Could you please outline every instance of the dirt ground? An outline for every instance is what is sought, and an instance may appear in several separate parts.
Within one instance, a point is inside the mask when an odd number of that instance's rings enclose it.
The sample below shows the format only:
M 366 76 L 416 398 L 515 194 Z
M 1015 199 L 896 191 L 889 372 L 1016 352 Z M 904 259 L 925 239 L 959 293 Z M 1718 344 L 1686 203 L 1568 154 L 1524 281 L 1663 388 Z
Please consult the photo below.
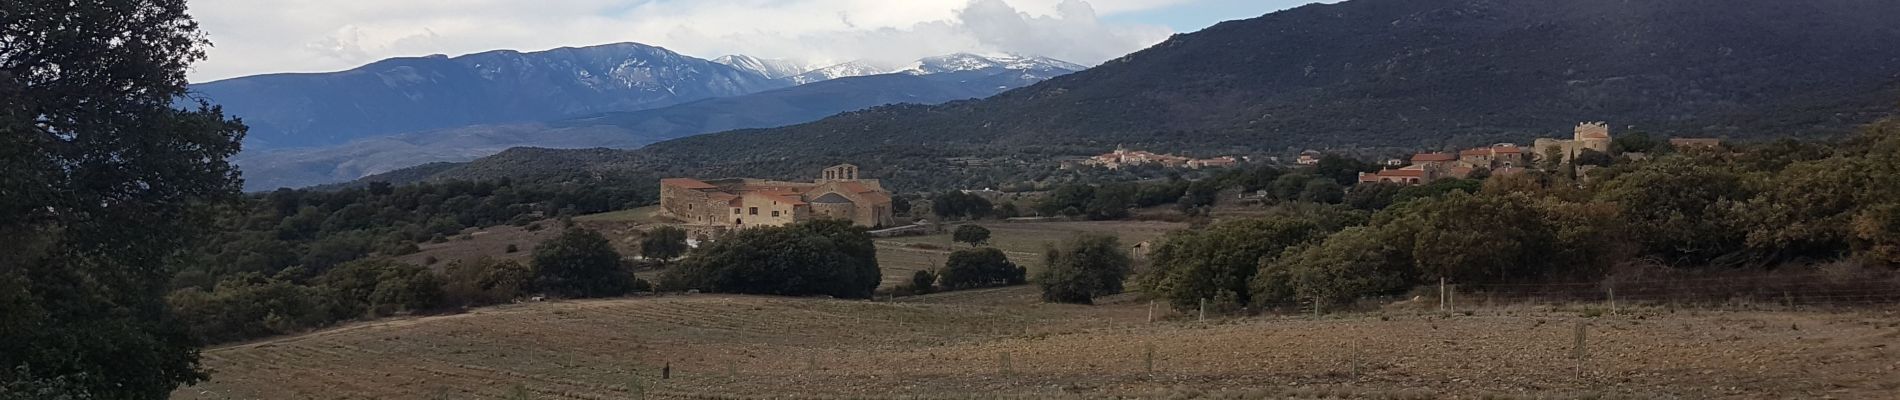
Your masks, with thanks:
M 1098 306 L 1042 305 L 1030 286 L 932 295 L 892 302 L 702 295 L 520 304 L 456 315 L 390 320 L 204 352 L 213 380 L 174 393 L 180 399 L 353 399 L 898 398 L 1577 398 L 1900 399 L 1900 309 L 1749 311 L 1637 309 L 1595 317 L 1575 310 L 1524 306 L 1475 310 L 1471 315 L 1402 310 L 1314 316 L 1274 316 L 1200 321 L 1160 310 L 1159 321 L 1149 322 L 1150 304 L 1127 295 Z M 1576 341 L 1579 323 L 1586 325 L 1580 359 Z

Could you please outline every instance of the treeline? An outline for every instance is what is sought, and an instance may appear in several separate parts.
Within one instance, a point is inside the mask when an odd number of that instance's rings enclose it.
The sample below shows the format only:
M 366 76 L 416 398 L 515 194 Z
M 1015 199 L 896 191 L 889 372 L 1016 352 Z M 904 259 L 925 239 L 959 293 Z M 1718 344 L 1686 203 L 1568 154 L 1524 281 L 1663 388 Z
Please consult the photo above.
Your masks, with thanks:
M 1056 185 L 1048 190 L 1047 194 L 1027 207 L 1008 202 L 996 203 L 977 195 L 954 191 L 942 193 L 932 198 L 932 211 L 941 218 L 952 219 L 1010 218 L 1024 216 L 1064 217 L 1108 220 L 1128 218 L 1132 210 L 1173 204 L 1188 215 L 1200 215 L 1213 206 L 1224 190 L 1239 194 L 1264 194 L 1264 200 L 1276 202 L 1308 202 L 1334 204 L 1356 200 L 1365 207 L 1382 206 L 1374 200 L 1352 199 L 1347 189 L 1358 180 L 1358 173 L 1378 171 L 1378 166 L 1358 160 L 1328 154 L 1314 167 L 1288 168 L 1270 165 L 1254 165 L 1210 171 L 1199 171 L 1202 175 L 1197 179 L 1188 179 L 1178 174 L 1143 182 L 1103 182 L 1099 180 L 1086 180 Z
M 1830 145 L 1789 141 L 1659 155 L 1612 154 L 1607 167 L 1591 169 L 1568 166 L 1476 180 L 1446 180 L 1423 186 L 1360 185 L 1352 189 L 1339 204 L 1282 204 L 1275 216 L 1218 223 L 1204 230 L 1175 233 L 1159 244 L 1152 254 L 1153 265 L 1135 280 L 1140 290 L 1187 310 L 1206 298 L 1218 310 L 1267 309 L 1305 303 L 1343 304 L 1368 296 L 1401 294 L 1437 279 L 1474 285 L 1595 281 L 1642 260 L 1656 260 L 1670 272 L 1702 273 L 1785 268 L 1846 258 L 1884 270 L 1900 265 L 1900 184 L 1900 122 L 1888 121 L 1869 127 L 1862 136 Z
M 273 276 L 250 272 L 228 276 L 211 288 L 189 287 L 173 291 L 167 298 L 169 304 L 197 337 L 212 344 L 299 332 L 350 320 L 369 319 L 404 313 L 446 312 L 471 307 L 506 303 L 534 294 L 568 298 L 614 297 L 652 289 L 650 284 L 631 275 L 638 266 L 623 259 L 600 233 L 581 229 L 570 229 L 538 246 L 529 264 L 506 260 L 481 259 L 451 262 L 437 270 L 378 257 L 344 263 L 309 277 L 281 274 Z
M 333 191 L 284 190 L 249 196 L 216 211 L 211 237 L 188 250 L 179 270 L 172 276 L 170 303 L 205 341 L 222 342 L 297 331 L 345 320 L 404 312 L 430 311 L 508 301 L 534 287 L 535 271 L 560 272 L 562 268 L 535 268 L 511 262 L 486 260 L 452 263 L 435 270 L 393 261 L 390 257 L 416 253 L 422 243 L 447 241 L 464 234 L 465 229 L 514 224 L 533 229 L 559 229 L 554 222 L 569 216 L 627 208 L 651 201 L 635 191 L 580 185 L 527 185 L 504 181 L 428 183 L 402 186 L 374 183 L 362 188 Z M 596 256 L 591 265 L 609 265 L 619 271 L 619 256 Z M 550 276 L 539 278 L 545 288 L 564 288 Z M 564 233 L 558 244 L 580 240 Z M 599 295 L 597 291 L 568 293 L 583 296 Z M 558 249 L 537 249 L 537 260 L 544 258 L 541 253 Z M 598 247 L 613 251 L 603 238 Z M 613 287 L 604 292 L 624 291 Z

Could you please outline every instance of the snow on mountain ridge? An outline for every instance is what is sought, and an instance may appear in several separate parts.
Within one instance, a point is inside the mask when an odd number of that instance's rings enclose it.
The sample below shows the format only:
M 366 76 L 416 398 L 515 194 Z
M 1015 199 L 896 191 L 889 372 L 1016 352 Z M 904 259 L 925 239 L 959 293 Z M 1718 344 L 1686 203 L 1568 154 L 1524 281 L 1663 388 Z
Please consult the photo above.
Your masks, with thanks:
M 1085 66 L 1045 57 L 1008 54 L 996 54 L 982 55 L 970 53 L 957 53 L 949 55 L 923 58 L 907 64 L 890 65 L 871 60 L 858 60 L 808 71 L 788 78 L 795 84 L 803 84 L 839 78 L 897 73 L 924 75 L 993 69 L 1005 69 L 1027 71 L 1028 75 L 1042 79 L 1087 69 Z

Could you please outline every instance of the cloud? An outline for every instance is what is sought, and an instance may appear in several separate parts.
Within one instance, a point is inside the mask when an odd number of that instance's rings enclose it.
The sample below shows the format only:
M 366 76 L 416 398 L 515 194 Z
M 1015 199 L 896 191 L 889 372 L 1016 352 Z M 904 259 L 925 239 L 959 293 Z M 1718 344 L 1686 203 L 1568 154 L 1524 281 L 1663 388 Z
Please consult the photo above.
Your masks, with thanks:
M 264 7 L 254 0 L 195 0 L 192 10 L 216 45 L 192 75 L 196 82 L 261 73 L 342 70 L 387 57 L 439 54 L 457 55 L 496 49 L 536 50 L 629 41 L 657 45 L 704 59 L 732 53 L 830 63 L 864 59 L 897 62 L 957 52 L 1005 52 L 1048 56 L 1085 64 L 1095 64 L 1158 43 L 1174 32 L 1163 26 L 1107 22 L 1102 16 L 1135 13 L 1187 3 L 1195 0 L 548 0 L 277 0 Z

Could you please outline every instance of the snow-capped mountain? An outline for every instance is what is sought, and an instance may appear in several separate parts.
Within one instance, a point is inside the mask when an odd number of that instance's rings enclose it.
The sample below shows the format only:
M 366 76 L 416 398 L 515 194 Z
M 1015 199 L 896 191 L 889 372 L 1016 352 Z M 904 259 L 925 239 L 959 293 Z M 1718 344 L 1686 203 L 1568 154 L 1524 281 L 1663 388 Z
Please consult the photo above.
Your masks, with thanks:
M 499 50 L 454 57 L 440 56 L 392 58 L 341 72 L 258 75 L 197 84 L 190 88 L 197 95 L 223 106 L 227 114 L 243 118 L 250 128 L 245 149 L 335 145 L 366 137 L 470 125 L 543 121 L 609 112 L 651 109 L 709 98 L 741 95 L 791 86 L 786 82 L 721 64 L 638 43 L 617 44 L 527 52 Z
M 771 79 L 780 79 L 790 77 L 816 69 L 821 66 L 810 64 L 804 61 L 789 59 L 765 59 L 744 55 L 727 55 L 713 60 L 713 62 L 730 66 L 736 69 L 755 73 Z
M 906 64 L 892 64 L 869 60 L 858 60 L 813 70 L 786 78 L 795 84 L 803 84 L 847 77 L 902 73 L 914 75 L 927 75 L 956 72 L 1002 69 L 1024 71 L 1027 76 L 1037 79 L 1045 79 L 1086 69 L 1085 66 L 1045 57 L 1025 56 L 1009 54 L 981 55 L 966 53 L 958 53 L 949 55 L 923 58 Z
M 959 53 L 950 55 L 925 58 L 911 64 L 898 72 L 920 75 L 994 69 L 1006 69 L 1050 73 L 1049 77 L 1084 70 L 1085 66 L 1045 57 L 1023 56 L 1011 54 L 981 55 L 966 53 Z
M 812 70 L 787 78 L 794 84 L 804 84 L 848 77 L 865 76 L 886 74 L 895 72 L 897 66 L 886 64 L 871 60 L 857 60 Z

